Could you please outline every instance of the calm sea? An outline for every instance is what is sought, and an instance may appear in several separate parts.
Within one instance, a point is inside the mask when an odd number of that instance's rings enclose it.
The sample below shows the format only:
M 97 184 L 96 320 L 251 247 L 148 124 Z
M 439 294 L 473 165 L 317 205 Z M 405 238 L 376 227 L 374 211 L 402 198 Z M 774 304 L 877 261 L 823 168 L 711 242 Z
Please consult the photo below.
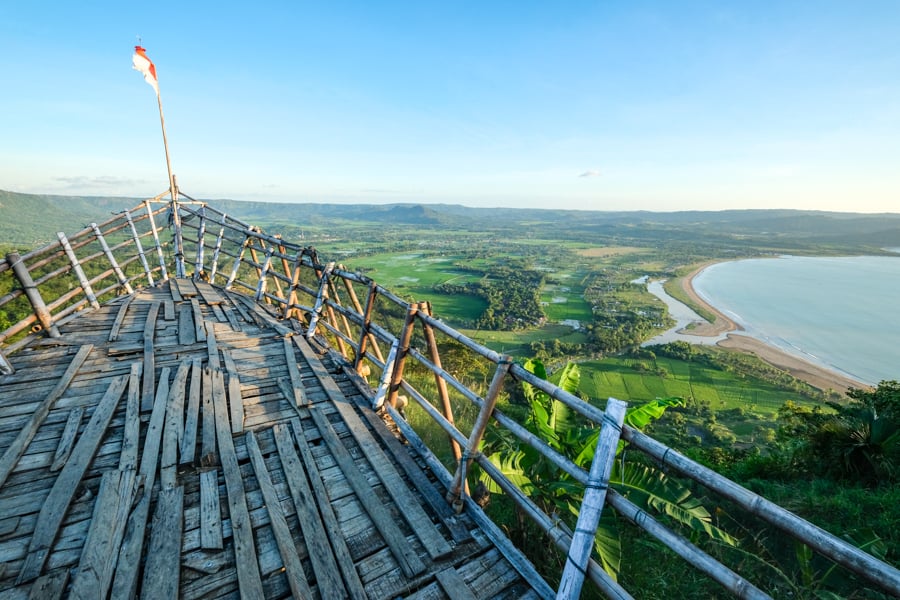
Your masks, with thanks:
M 834 258 L 792 257 L 744 260 L 715 264 L 702 271 L 692 282 L 701 297 L 724 312 L 746 329 L 747 333 L 806 359 L 845 373 L 860 381 L 874 385 L 883 380 L 900 380 L 900 257 L 869 257 Z

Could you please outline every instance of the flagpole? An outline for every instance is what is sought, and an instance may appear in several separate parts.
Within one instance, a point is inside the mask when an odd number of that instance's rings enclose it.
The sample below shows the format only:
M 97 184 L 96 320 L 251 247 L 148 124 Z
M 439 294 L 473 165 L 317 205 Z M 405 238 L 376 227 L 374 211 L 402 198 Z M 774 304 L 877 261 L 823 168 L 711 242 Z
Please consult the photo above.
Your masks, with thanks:
M 183 248 L 182 232 L 177 197 L 177 189 L 174 176 L 172 170 L 167 140 L 163 110 L 161 100 L 161 95 L 157 88 L 157 95 L 160 118 L 169 182 L 169 188 L 171 196 L 171 210 L 173 217 L 173 224 L 175 231 L 174 239 L 175 249 L 176 273 L 176 278 L 182 278 L 186 277 L 185 270 Z

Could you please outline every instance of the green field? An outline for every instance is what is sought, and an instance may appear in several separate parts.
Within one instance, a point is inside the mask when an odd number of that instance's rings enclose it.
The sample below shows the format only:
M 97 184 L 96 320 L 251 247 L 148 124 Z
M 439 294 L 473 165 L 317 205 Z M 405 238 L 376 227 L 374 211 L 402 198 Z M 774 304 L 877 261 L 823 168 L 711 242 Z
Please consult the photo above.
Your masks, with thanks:
M 634 403 L 652 400 L 658 397 L 680 397 L 709 403 L 710 408 L 715 411 L 739 408 L 762 414 L 773 414 L 788 400 L 799 401 L 797 393 L 759 379 L 734 374 L 698 363 L 660 357 L 653 360 L 614 357 L 580 363 L 581 379 L 580 391 L 593 399 L 599 400 L 613 397 Z

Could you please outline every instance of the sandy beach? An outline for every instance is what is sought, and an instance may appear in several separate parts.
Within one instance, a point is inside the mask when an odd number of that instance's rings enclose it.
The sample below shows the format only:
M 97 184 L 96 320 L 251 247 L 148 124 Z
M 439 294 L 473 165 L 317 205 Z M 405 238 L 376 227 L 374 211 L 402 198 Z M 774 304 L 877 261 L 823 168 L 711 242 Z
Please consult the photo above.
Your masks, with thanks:
M 797 378 L 821 390 L 833 389 L 844 394 L 849 388 L 866 388 L 870 386 L 845 376 L 830 369 L 811 363 L 755 338 L 745 335 L 732 333 L 743 329 L 720 311 L 703 300 L 696 292 L 692 284 L 694 277 L 711 263 L 707 263 L 699 267 L 681 280 L 681 286 L 692 301 L 716 315 L 715 322 L 698 326 L 684 332 L 699 336 L 713 337 L 728 333 L 725 339 L 718 342 L 718 346 L 755 355 L 762 360 L 776 367 L 787 371 Z

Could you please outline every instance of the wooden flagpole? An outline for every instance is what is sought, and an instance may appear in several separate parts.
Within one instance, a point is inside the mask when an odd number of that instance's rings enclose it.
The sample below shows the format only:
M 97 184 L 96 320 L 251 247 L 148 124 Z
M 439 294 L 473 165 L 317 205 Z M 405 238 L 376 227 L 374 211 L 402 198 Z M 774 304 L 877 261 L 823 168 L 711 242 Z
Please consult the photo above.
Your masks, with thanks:
M 161 100 L 161 95 L 157 88 L 157 95 L 161 126 L 164 145 L 171 198 L 171 209 L 175 234 L 174 238 L 176 267 L 176 277 L 181 278 L 185 277 L 185 270 L 182 234 L 180 217 L 177 198 L 177 189 L 174 175 L 172 171 L 171 163 L 166 134 L 164 115 Z

